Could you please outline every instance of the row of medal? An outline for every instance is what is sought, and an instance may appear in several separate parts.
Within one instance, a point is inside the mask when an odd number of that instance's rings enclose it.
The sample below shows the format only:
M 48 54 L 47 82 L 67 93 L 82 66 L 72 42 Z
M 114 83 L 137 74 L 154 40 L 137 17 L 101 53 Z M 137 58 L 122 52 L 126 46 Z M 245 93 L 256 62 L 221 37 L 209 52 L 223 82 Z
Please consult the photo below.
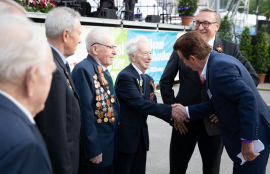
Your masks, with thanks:
M 103 87 L 101 87 L 100 83 L 97 79 L 97 75 L 96 73 L 93 77 L 94 79 L 94 83 L 96 90 L 96 96 L 95 100 L 97 101 L 96 105 L 95 116 L 96 114 L 98 118 L 97 121 L 98 123 L 102 123 L 102 119 L 105 123 L 106 122 L 114 123 L 115 121 L 114 114 L 114 110 L 112 104 L 113 103 L 115 102 L 114 95 L 110 95 L 111 94 L 109 87 L 110 86 L 106 86 L 107 92 L 106 90 L 105 92 Z M 110 100 L 109 97 L 109 95 L 110 96 Z

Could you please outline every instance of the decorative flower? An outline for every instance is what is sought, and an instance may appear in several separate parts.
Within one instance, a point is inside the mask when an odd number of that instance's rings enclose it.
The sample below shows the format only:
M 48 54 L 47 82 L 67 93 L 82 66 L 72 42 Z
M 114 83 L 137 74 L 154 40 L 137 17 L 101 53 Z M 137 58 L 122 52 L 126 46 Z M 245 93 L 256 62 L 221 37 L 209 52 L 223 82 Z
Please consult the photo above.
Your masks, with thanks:
M 44 6 L 40 6 L 40 9 L 44 8 L 42 7 Z
M 216 47 L 217 52 L 218 51 L 219 52 L 223 52 L 223 46 L 219 45 Z
M 48 1 L 51 3 L 52 3 L 52 0 Z
M 36 5 L 36 1 L 33 1 L 33 4 Z
M 30 1 L 28 1 L 28 5 L 30 5 Z
M 56 2 L 53 2 L 54 5 L 56 5 Z
M 53 8 L 53 5 L 51 5 L 51 8 Z
M 45 3 L 44 5 L 43 3 L 43 7 L 46 7 Z
M 45 3 L 42 1 L 40 1 L 41 6 L 43 4 Z

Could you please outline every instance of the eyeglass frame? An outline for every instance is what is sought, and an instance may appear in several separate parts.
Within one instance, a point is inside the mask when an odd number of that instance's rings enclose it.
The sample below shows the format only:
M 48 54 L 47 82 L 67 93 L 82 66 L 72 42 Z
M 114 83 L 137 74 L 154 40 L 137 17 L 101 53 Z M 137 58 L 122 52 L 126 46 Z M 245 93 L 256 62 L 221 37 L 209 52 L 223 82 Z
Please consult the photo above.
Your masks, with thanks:
M 102 45 L 111 49 L 111 50 L 115 49 L 116 50 L 117 49 L 117 45 L 113 46 L 110 46 L 106 45 L 96 42 L 91 45 L 92 46 L 96 44 Z
M 200 24 L 201 25 L 205 28 L 208 28 L 210 24 L 219 23 L 217 22 L 206 22 L 208 21 L 201 22 L 197 21 L 193 21 L 193 23 L 194 27 L 200 27 Z M 207 23 L 209 25 L 206 27 L 204 26 L 203 23 Z M 199 25 L 197 26 L 196 26 L 196 22 L 199 22 Z

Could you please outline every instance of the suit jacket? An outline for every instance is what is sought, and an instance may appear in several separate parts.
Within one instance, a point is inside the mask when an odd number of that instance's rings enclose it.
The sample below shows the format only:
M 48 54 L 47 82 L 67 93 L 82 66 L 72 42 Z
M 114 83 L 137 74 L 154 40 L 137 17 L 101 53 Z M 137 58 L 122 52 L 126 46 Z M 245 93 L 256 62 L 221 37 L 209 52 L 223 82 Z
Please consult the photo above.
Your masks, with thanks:
M 160 81 L 160 88 L 163 102 L 167 104 L 180 103 L 185 106 L 191 105 L 198 104 L 207 100 L 206 93 L 206 85 L 201 83 L 200 76 L 198 72 L 193 70 L 185 65 L 178 55 L 177 52 L 173 52 L 168 62 Z M 257 87 L 259 79 L 255 71 L 248 60 L 243 56 L 241 54 L 238 48 L 238 45 L 227 40 L 216 37 L 214 43 L 213 50 L 216 50 L 219 45 L 223 47 L 223 53 L 228 54 L 226 55 L 231 55 L 240 61 L 247 69 L 251 75 Z M 208 117 L 205 117 L 204 120 L 206 130 L 209 136 L 218 135 L 220 134 L 219 125 L 216 123 L 212 123 Z M 174 92 L 172 88 L 174 83 L 174 79 L 178 72 L 180 82 L 179 91 L 176 97 L 174 97 Z M 197 129 L 198 127 L 192 125 L 192 123 L 185 123 L 188 129 L 192 128 L 193 129 Z
M 66 66 L 61 58 L 56 51 L 52 49 L 54 59 L 57 69 L 53 75 L 51 87 L 48 97 L 46 101 L 44 110 L 36 116 L 35 120 L 40 131 L 46 143 L 49 154 L 52 162 L 53 170 L 54 174 L 77 174 L 79 165 L 79 156 L 80 152 L 79 144 L 81 119 L 80 112 L 79 98 L 72 80 L 71 76 L 67 72 Z
M 240 159 L 236 155 L 241 152 L 241 138 L 249 140 L 253 140 L 260 139 L 265 145 L 269 145 L 269 134 L 270 112 L 269 108 L 261 97 L 252 78 L 246 68 L 238 61 L 234 58 L 225 54 L 212 51 L 208 60 L 207 67 L 206 82 L 208 91 L 208 101 L 197 105 L 189 106 L 190 121 L 205 117 L 205 113 L 210 112 L 215 112 L 218 118 L 223 141 L 229 156 L 235 162 L 240 162 Z
M 98 80 L 100 83 L 100 76 L 99 72 L 97 68 L 98 63 L 96 61 L 92 56 L 88 55 L 86 59 L 77 64 L 73 70 L 72 75 L 73 80 L 81 100 L 82 118 L 81 143 L 82 141 L 82 161 L 83 165 L 95 167 L 105 167 L 111 165 L 113 161 L 115 155 L 114 154 L 116 151 L 116 133 L 118 125 L 118 121 L 120 116 L 119 111 L 120 107 L 116 96 L 114 96 L 115 100 L 112 104 L 114 112 L 115 123 L 104 122 L 103 118 L 101 123 L 97 123 L 98 117 L 95 113 L 96 111 L 96 103 L 97 105 L 96 96 L 97 96 L 96 91 L 98 89 L 100 90 L 102 86 L 98 88 L 95 87 L 93 75 L 97 74 Z M 95 164 L 88 160 L 101 154 L 103 154 L 101 163 Z M 110 86 L 109 89 L 113 94 L 113 87 Z M 103 87 L 104 93 L 107 91 L 106 87 Z M 109 95 L 109 100 L 111 97 Z M 106 106 L 107 110 L 109 108 Z
M 146 75 L 145 90 L 145 98 L 142 98 L 142 96 L 138 82 L 140 80 L 140 76 L 133 66 L 134 65 L 130 64 L 118 74 L 115 84 L 115 90 L 121 106 L 121 125 L 120 125 L 117 133 L 118 137 L 117 142 L 117 150 L 122 152 L 131 154 L 136 152 L 139 143 L 139 139 L 142 131 L 147 151 L 149 150 L 149 139 L 147 121 L 148 114 L 153 115 L 162 119 L 170 123 L 171 121 L 171 112 L 172 110 L 171 105 L 157 104 L 156 96 L 154 96 L 154 100 L 150 102 L 150 94 L 154 92 L 152 85 L 150 85 L 150 81 L 154 82 L 152 78 L 148 75 Z
M 45 144 L 36 126 L 37 125 L 32 124 L 25 114 L 17 107 L 14 103 L 4 96 L 0 94 L 0 143 L 0 173 L 3 174 L 18 174 L 16 173 L 25 174 L 35 173 L 42 174 L 52 174 L 52 169 L 50 160 L 46 149 Z

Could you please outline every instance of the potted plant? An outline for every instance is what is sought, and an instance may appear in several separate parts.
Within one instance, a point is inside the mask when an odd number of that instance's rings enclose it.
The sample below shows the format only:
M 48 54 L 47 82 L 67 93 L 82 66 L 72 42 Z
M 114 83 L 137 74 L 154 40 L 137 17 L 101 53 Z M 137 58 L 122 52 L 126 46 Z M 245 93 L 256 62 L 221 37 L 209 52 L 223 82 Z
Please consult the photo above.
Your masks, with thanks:
M 240 50 L 242 55 L 247 58 L 251 63 L 253 59 L 253 56 L 252 51 L 253 47 L 251 43 L 252 42 L 252 38 L 249 31 L 249 27 L 246 26 L 242 32 L 239 39 L 240 39 L 240 43 L 239 50 Z
M 18 0 L 17 2 L 24 7 L 26 11 L 31 12 L 38 12 L 47 13 L 52 9 L 56 7 L 56 3 L 51 0 Z
M 182 25 L 189 26 L 190 22 L 192 22 L 194 17 L 195 16 L 193 16 L 196 11 L 198 7 L 198 4 L 199 0 L 179 0 L 178 8 L 179 16 L 181 17 L 182 21 Z
M 231 23 L 228 19 L 228 15 L 229 14 L 225 15 L 223 19 L 221 19 L 220 26 L 218 32 L 218 37 L 221 38 L 231 41 L 232 41 L 232 34 Z
M 267 24 L 263 24 L 257 34 L 257 42 L 255 46 L 254 47 L 252 62 L 251 62 L 260 79 L 260 83 L 264 83 L 265 75 L 269 68 L 269 55 L 268 50 L 269 46 L 268 41 L 268 36 L 266 32 L 267 26 L 268 26 Z

